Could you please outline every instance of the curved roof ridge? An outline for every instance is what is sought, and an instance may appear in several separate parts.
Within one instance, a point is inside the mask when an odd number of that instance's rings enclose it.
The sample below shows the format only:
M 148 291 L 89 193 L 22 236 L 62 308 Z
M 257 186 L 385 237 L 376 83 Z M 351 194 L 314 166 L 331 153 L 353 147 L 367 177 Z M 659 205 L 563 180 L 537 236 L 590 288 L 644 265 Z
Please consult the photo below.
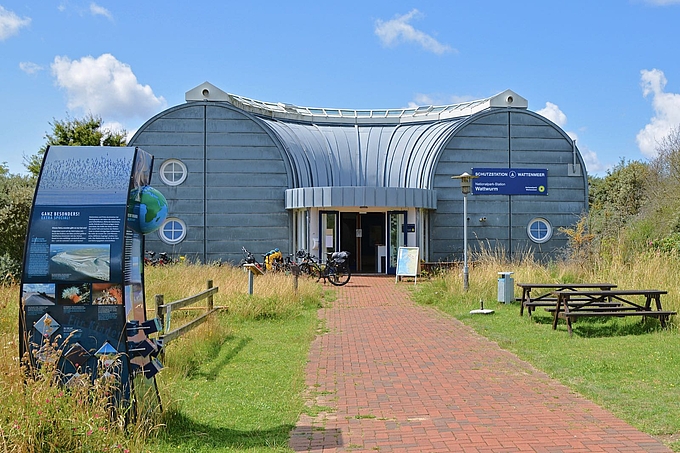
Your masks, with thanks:
M 361 124 L 398 124 L 420 122 L 429 122 L 468 116 L 485 109 L 493 107 L 507 107 L 528 109 L 528 101 L 511 90 L 507 90 L 503 92 L 487 98 L 445 105 L 381 109 L 354 109 L 306 107 L 285 103 L 278 103 L 262 101 L 224 92 L 208 82 L 204 83 L 185 93 L 186 102 L 199 101 L 216 101 L 227 102 L 243 110 L 259 116 L 304 123 Z

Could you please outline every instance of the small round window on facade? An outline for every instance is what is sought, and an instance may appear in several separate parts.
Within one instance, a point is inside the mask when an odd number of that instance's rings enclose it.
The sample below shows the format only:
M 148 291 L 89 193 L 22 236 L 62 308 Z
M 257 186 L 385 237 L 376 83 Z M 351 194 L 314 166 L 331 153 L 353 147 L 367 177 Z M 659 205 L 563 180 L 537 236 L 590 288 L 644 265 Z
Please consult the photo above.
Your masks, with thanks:
M 163 223 L 159 231 L 159 238 L 165 243 L 172 245 L 179 243 L 185 239 L 187 230 L 186 225 L 182 220 L 175 218 L 168 218 Z
M 529 223 L 527 227 L 527 233 L 529 237 L 533 242 L 538 243 L 542 243 L 546 242 L 551 239 L 553 231 L 550 223 L 546 219 L 540 218 L 533 218 Z
M 162 163 L 159 173 L 161 179 L 166 185 L 175 186 L 179 185 L 185 181 L 187 177 L 187 167 L 182 161 L 175 159 L 169 159 Z

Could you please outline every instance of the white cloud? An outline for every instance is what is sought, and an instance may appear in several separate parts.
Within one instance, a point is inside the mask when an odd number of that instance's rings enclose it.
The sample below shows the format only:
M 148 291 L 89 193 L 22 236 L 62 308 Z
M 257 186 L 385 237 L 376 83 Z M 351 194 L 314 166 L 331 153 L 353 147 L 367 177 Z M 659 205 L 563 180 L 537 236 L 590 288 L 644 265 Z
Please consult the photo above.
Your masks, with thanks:
M 113 16 L 109 10 L 93 2 L 92 2 L 89 7 L 91 14 L 96 16 L 99 15 L 103 16 L 109 19 L 109 20 L 113 20 Z
M 32 75 L 36 74 L 38 72 L 43 70 L 44 68 L 41 66 L 35 63 L 31 62 L 20 62 L 19 65 L 20 69 L 27 74 Z
M 68 109 L 81 109 L 85 112 L 99 115 L 108 120 L 138 117 L 147 117 L 166 107 L 166 100 L 162 97 L 157 97 L 149 85 L 141 85 L 132 71 L 130 66 L 119 61 L 112 54 L 104 54 L 97 58 L 89 56 L 73 61 L 66 57 L 56 56 L 51 66 L 52 72 L 56 79 L 56 84 L 66 92 Z
M 680 125 L 680 94 L 664 92 L 667 80 L 662 70 L 655 69 L 641 71 L 641 84 L 644 97 L 652 96 L 652 106 L 654 110 L 654 114 L 649 123 L 636 135 L 636 141 L 642 154 L 648 157 L 655 157 L 657 154 L 657 146 L 672 130 Z
M 680 4 L 680 0 L 644 0 L 644 2 L 652 5 L 659 6 L 663 6 L 676 4 Z
M 125 138 L 126 142 L 129 142 L 135 134 L 139 128 L 135 128 L 131 130 L 126 128 L 124 124 L 116 121 L 103 121 L 101 128 L 102 131 L 107 131 L 113 133 L 119 133 L 123 131 L 126 133 Z
M 607 166 L 601 163 L 596 153 L 586 146 L 578 146 L 579 151 L 584 161 L 587 170 L 589 174 L 601 173 L 607 170 Z
M 0 42 L 18 33 L 22 27 L 26 27 L 30 24 L 31 20 L 30 18 L 21 18 L 11 11 L 6 10 L 4 7 L 0 6 Z
M 124 125 L 121 123 L 117 121 L 103 121 L 101 126 L 101 130 L 104 131 L 113 133 L 117 133 L 122 131 L 126 129 Z
M 421 15 L 417 9 L 414 9 L 406 14 L 401 16 L 397 16 L 393 19 L 388 21 L 376 20 L 374 32 L 380 39 L 383 45 L 390 46 L 395 45 L 401 42 L 413 42 L 418 44 L 425 50 L 438 54 L 443 54 L 449 52 L 455 52 L 455 50 L 448 45 L 441 43 L 429 35 L 421 31 L 414 28 L 409 22 L 413 18 Z
M 566 127 L 567 119 L 565 114 L 561 111 L 557 105 L 550 102 L 546 102 L 546 107 L 535 112 L 539 114 L 550 120 L 562 128 Z
M 414 100 L 408 103 L 408 107 L 411 108 L 422 106 L 437 106 L 455 104 L 470 101 L 476 99 L 472 96 L 441 95 L 435 94 L 427 94 L 419 93 L 414 96 Z

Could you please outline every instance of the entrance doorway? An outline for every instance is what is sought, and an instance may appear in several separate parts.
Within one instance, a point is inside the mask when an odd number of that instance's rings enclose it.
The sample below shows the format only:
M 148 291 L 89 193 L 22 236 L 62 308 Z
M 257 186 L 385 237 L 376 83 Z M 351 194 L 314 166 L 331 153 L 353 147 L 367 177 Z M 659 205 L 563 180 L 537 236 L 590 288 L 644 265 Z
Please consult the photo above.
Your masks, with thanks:
M 380 246 L 384 251 L 386 238 L 385 223 L 385 213 L 363 213 L 349 212 L 340 214 L 340 249 L 349 251 L 355 256 L 351 261 L 356 272 L 369 273 L 375 273 L 379 271 L 385 272 L 386 267 L 385 258 L 379 256 Z

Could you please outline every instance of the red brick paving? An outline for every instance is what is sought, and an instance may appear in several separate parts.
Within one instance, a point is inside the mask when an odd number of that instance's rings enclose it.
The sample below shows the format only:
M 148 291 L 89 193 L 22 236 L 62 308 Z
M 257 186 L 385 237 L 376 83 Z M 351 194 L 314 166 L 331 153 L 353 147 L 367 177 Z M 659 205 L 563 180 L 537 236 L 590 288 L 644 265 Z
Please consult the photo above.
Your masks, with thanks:
M 309 452 L 578 452 L 671 452 L 662 443 L 636 429 L 484 338 L 454 319 L 431 308 L 416 305 L 409 298 L 406 282 L 395 283 L 394 278 L 378 276 L 353 276 L 348 285 L 337 289 L 337 300 L 319 312 L 327 331 L 317 337 L 311 348 L 307 372 L 310 412 L 317 416 L 303 415 L 291 433 L 290 446 L 294 451 Z

